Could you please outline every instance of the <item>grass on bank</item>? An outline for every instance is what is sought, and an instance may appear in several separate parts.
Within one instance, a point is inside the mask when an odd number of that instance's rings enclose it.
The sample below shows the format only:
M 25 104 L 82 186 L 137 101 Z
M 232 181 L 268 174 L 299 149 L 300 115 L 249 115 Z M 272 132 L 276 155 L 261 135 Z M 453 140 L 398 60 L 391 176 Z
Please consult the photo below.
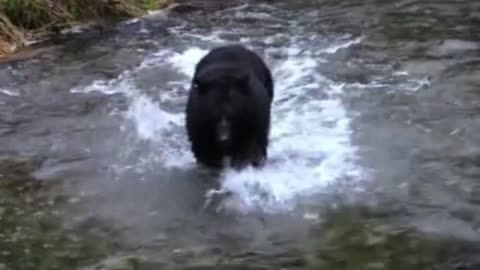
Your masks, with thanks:
M 137 17 L 145 14 L 147 10 L 151 10 L 161 8 L 170 2 L 169 0 L 0 0 L 0 56 L 13 52 L 16 48 L 24 46 L 26 41 L 31 34 L 42 33 L 57 33 L 61 30 L 82 23 L 99 20 L 106 21 L 115 21 L 127 18 Z

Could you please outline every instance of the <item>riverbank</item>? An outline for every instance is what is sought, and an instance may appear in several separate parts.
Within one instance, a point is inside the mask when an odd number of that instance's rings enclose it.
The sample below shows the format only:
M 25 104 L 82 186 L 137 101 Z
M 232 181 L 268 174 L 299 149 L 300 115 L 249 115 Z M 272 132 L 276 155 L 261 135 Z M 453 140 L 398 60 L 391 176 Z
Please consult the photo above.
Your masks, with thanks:
M 15 52 L 27 46 L 33 42 L 61 34 L 64 30 L 93 23 L 98 24 L 111 24 L 125 19 L 137 17 L 144 15 L 150 10 L 161 9 L 171 4 L 174 0 L 70 0 L 66 1 L 44 0 L 0 0 L 0 59 Z

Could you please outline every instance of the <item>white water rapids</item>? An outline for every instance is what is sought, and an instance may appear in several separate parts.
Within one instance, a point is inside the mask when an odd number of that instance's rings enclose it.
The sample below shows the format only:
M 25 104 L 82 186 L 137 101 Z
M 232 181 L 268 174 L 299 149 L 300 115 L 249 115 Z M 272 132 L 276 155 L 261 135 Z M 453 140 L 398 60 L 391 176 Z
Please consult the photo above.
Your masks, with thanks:
M 350 120 L 341 101 L 342 90 L 346 85 L 336 83 L 324 77 L 318 70 L 319 65 L 328 65 L 326 57 L 360 43 L 363 39 L 340 37 L 321 48 L 316 44 L 316 38 L 300 33 L 297 37 L 278 33 L 264 39 L 264 45 L 274 44 L 279 40 L 291 40 L 283 46 L 273 46 L 260 53 L 271 69 L 275 80 L 275 97 L 272 112 L 272 127 L 270 137 L 269 160 L 266 166 L 259 170 L 249 168 L 239 172 L 228 170 L 222 176 L 222 188 L 233 192 L 241 204 L 243 211 L 259 207 L 265 211 L 288 210 L 295 206 L 295 198 L 311 195 L 343 179 L 361 179 L 362 171 L 355 163 L 356 151 L 350 140 Z M 159 167 L 169 167 L 174 166 L 185 168 L 193 166 L 194 162 L 186 137 L 184 126 L 184 109 L 189 84 L 196 63 L 210 48 L 230 42 L 220 37 L 220 29 L 207 36 L 189 32 L 173 31 L 179 39 L 186 38 L 210 43 L 206 46 L 189 45 L 182 49 L 162 48 L 148 57 L 135 69 L 126 71 L 114 80 L 96 81 L 90 85 L 76 88 L 71 92 L 85 92 L 98 91 L 108 94 L 122 93 L 128 100 L 128 110 L 121 115 L 133 124 L 138 141 L 148 141 L 151 145 L 151 151 L 138 158 L 138 164 L 131 164 L 138 171 L 142 171 L 142 166 Z M 136 83 L 137 77 L 150 72 L 169 72 L 175 74 L 167 79 L 158 81 L 158 87 L 151 89 L 144 89 Z M 250 48 L 256 50 L 253 39 L 241 38 L 241 42 Z M 135 149 L 135 144 L 125 148 Z

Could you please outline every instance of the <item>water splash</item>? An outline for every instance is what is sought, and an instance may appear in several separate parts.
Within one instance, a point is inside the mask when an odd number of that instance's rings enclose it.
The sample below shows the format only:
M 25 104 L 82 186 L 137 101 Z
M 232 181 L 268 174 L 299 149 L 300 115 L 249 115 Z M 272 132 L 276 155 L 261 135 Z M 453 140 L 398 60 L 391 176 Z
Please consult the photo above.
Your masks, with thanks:
M 268 163 L 261 169 L 248 168 L 240 172 L 230 170 L 226 170 L 222 177 L 222 188 L 233 192 L 239 200 L 241 209 L 247 211 L 254 208 L 260 208 L 267 211 L 287 210 L 294 207 L 297 198 L 319 192 L 345 178 L 361 175 L 362 171 L 354 162 L 356 150 L 350 140 L 350 120 L 344 108 L 340 96 L 345 85 L 328 80 L 320 74 L 319 67 L 327 61 L 317 54 L 333 54 L 360 42 L 362 38 L 341 39 L 322 48 L 303 43 L 317 41 L 302 37 L 292 37 L 289 43 L 266 50 L 264 56 L 272 71 L 276 82 L 275 97 L 272 110 L 272 124 Z M 125 72 L 116 79 L 104 82 L 98 81 L 86 87 L 71 90 L 75 92 L 100 91 L 107 94 L 121 93 L 129 99 L 129 107 L 123 115 L 134 127 L 138 140 L 153 143 L 159 151 L 146 154 L 138 161 L 137 167 L 148 166 L 148 161 L 157 166 L 187 167 L 194 162 L 185 134 L 183 107 L 185 103 L 188 89 L 195 65 L 211 48 L 220 44 L 211 44 L 207 46 L 188 46 L 183 50 L 162 49 L 145 59 L 136 69 Z M 160 67 L 177 74 L 160 83 L 158 96 L 146 93 L 136 82 L 137 75 L 151 72 L 155 74 Z M 177 35 L 181 36 L 195 37 L 195 33 L 178 31 Z M 250 44 L 245 37 L 247 47 L 256 50 L 255 46 Z M 198 36 L 198 40 L 204 41 L 206 36 Z M 276 34 L 275 38 L 281 39 L 282 35 Z M 211 32 L 218 39 L 215 29 Z M 302 39 L 302 44 L 296 41 Z M 134 144 L 129 146 L 135 148 Z
M 310 195 L 323 189 L 348 175 L 354 174 L 358 175 L 360 171 L 352 160 L 355 156 L 355 148 L 350 141 L 350 120 L 337 94 L 341 92 L 343 85 L 338 85 L 318 74 L 317 68 L 320 63 L 311 56 L 312 52 L 294 47 L 286 48 L 287 58 L 273 69 L 276 82 L 276 99 L 272 113 L 272 121 L 271 144 L 269 150 L 270 162 L 261 170 L 249 169 L 241 172 L 229 171 L 224 176 L 223 188 L 232 191 L 237 194 L 244 209 L 261 208 L 268 211 L 285 210 L 294 207 L 295 199 L 301 196 Z M 345 48 L 344 44 L 335 44 L 332 48 Z M 337 52 L 326 48 L 325 52 Z M 347 44 L 356 44 L 352 42 Z
M 20 96 L 20 93 L 16 91 L 8 89 L 4 89 L 0 88 L 0 93 L 3 94 L 14 97 L 16 97 Z

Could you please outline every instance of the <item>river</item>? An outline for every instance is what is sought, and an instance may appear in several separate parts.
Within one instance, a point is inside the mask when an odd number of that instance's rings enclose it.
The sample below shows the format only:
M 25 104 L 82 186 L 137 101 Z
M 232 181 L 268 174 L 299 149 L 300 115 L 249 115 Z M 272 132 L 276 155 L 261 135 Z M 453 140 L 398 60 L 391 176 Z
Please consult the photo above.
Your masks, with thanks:
M 479 111 L 480 61 L 480 4 L 473 1 L 388 0 L 292 1 L 251 1 L 225 7 L 176 13 L 156 12 L 145 18 L 127 21 L 106 32 L 76 33 L 33 58 L 0 64 L 0 215 L 0 269 L 152 269 L 382 269 L 478 269 L 480 215 L 478 177 L 480 173 Z M 272 70 L 275 86 L 269 159 L 264 169 L 226 170 L 218 176 L 196 167 L 187 141 L 184 126 L 184 108 L 195 63 L 213 47 L 228 43 L 241 43 L 260 53 Z M 209 191 L 229 190 L 234 195 L 205 206 Z

